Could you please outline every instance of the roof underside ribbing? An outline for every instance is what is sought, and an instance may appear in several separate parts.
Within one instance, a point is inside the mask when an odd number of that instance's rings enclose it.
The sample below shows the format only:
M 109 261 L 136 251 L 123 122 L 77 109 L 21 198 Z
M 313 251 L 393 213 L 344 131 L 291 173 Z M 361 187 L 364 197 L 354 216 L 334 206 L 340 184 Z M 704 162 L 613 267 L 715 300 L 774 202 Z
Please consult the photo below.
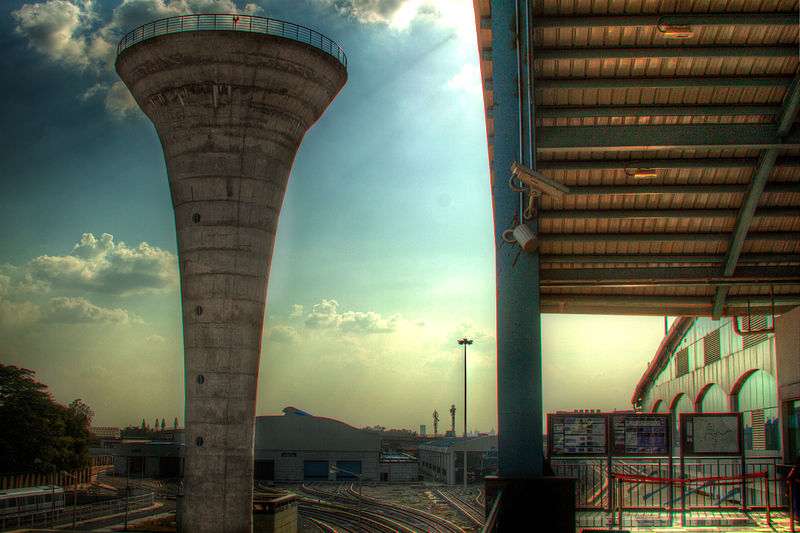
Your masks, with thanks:
M 619 0 L 535 0 L 531 25 L 536 166 L 543 175 L 570 188 L 564 198 L 540 197 L 538 208 L 541 312 L 705 316 L 738 315 L 750 312 L 781 311 L 800 305 L 800 130 L 797 125 L 800 90 L 798 71 L 798 4 L 796 0 L 629 1 Z M 492 47 L 508 45 L 493 42 L 491 0 L 474 0 L 491 160 L 493 155 L 494 122 L 493 77 L 509 74 L 493 72 Z M 691 37 L 679 39 L 667 36 L 668 29 L 688 25 Z M 492 176 L 492 180 L 508 180 L 510 173 Z

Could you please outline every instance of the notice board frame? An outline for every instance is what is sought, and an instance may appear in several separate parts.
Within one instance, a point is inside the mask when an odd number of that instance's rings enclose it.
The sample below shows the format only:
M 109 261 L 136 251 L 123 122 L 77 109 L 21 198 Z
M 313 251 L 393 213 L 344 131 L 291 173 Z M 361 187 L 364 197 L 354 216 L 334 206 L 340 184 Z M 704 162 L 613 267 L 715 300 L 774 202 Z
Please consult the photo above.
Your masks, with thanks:
M 609 441 L 609 454 L 614 457 L 672 457 L 672 426 L 671 415 L 667 413 L 609 413 L 610 424 Z M 665 432 L 665 443 L 663 452 L 630 452 L 622 451 L 620 452 L 615 449 L 614 438 L 615 418 L 636 419 L 661 419 Z
M 714 412 L 716 413 L 680 413 L 680 444 L 681 456 L 700 457 L 737 457 L 744 456 L 744 436 L 743 415 L 741 412 L 735 413 L 730 412 L 726 413 Z M 699 418 L 736 418 L 737 436 L 736 440 L 738 449 L 737 451 L 705 451 L 699 452 L 695 450 L 695 420 Z M 689 438 L 689 425 L 692 429 L 691 441 Z
M 547 453 L 548 457 L 607 457 L 610 451 L 609 444 L 609 422 L 607 413 L 547 413 Z M 565 453 L 554 453 L 554 447 L 553 443 L 555 434 L 554 429 L 557 420 L 563 420 L 567 418 L 587 418 L 602 421 L 604 426 L 603 451 L 589 453 L 585 452 Z

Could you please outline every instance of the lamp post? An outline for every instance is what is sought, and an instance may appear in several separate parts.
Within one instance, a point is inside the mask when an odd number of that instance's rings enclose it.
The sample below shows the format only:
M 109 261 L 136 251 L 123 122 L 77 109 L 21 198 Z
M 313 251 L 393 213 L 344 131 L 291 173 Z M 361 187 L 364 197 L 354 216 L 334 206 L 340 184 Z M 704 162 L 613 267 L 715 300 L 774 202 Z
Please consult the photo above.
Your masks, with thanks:
M 464 492 L 466 495 L 467 489 L 467 346 L 472 344 L 473 340 L 465 338 L 458 340 L 458 344 L 464 346 L 464 439 L 463 472 L 463 480 Z
M 71 474 L 65 470 L 61 470 L 59 474 L 72 478 L 74 481 L 73 504 L 72 517 L 72 530 L 76 529 L 76 520 L 77 498 L 77 492 L 78 476 Z
M 361 532 L 362 530 L 362 475 L 331 465 L 329 472 L 332 474 L 339 472 L 355 476 L 359 480 L 358 497 L 358 531 Z

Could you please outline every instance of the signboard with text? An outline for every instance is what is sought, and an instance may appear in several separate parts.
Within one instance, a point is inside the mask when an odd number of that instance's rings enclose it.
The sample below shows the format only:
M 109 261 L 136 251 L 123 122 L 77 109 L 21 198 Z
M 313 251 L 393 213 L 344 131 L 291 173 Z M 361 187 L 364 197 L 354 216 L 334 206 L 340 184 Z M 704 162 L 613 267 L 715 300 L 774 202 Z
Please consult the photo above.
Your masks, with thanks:
M 611 414 L 611 456 L 665 456 L 670 455 L 670 430 L 671 426 L 668 414 L 663 414 L 623 413 L 625 414 Z
M 607 416 L 603 414 L 591 413 L 552 413 L 547 415 L 548 435 L 548 453 L 552 456 L 560 456 L 607 455 L 608 447 Z

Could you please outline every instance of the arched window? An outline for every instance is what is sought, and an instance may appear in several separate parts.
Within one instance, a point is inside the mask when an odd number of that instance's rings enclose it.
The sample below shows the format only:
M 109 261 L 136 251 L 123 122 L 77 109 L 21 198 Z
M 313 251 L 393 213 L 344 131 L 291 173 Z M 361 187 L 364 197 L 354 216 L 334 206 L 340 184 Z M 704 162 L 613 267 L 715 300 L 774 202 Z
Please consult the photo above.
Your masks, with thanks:
M 673 447 L 679 446 L 680 439 L 679 426 L 680 413 L 690 413 L 694 412 L 694 406 L 692 401 L 685 393 L 679 393 L 673 400 L 670 407 L 670 413 L 672 416 Z
M 741 384 L 737 383 L 736 406 L 738 411 L 743 413 L 745 440 L 745 448 L 750 451 L 780 451 L 780 440 L 778 412 L 777 385 L 776 379 L 764 370 L 758 370 L 749 374 Z
M 714 384 L 710 384 L 710 386 L 706 387 L 701 395 L 696 402 L 697 406 L 696 411 L 700 413 L 704 413 L 729 412 L 729 401 L 727 395 L 719 385 Z

